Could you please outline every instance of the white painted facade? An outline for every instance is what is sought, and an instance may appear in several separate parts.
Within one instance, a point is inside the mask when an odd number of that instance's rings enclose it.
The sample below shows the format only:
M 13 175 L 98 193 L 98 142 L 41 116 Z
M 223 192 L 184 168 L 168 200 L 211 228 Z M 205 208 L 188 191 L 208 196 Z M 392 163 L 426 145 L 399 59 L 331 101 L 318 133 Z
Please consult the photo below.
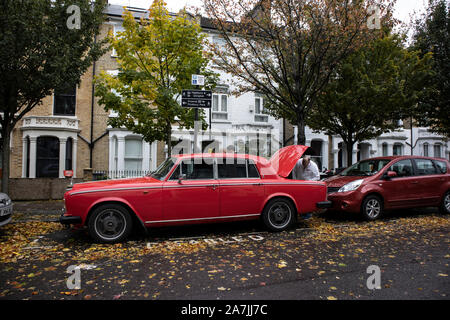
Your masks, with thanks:
M 45 137 L 50 137 L 58 139 L 59 143 L 59 157 L 58 178 L 64 178 L 64 171 L 66 167 L 67 143 L 68 139 L 71 139 L 72 157 L 71 165 L 74 175 L 73 177 L 76 178 L 77 148 L 78 139 L 77 134 L 79 132 L 78 125 L 79 121 L 76 117 L 60 116 L 26 116 L 23 121 L 22 130 L 22 150 L 23 159 L 29 159 L 29 161 L 22 161 L 22 178 L 37 178 L 37 155 L 38 157 L 37 143 L 38 139 Z

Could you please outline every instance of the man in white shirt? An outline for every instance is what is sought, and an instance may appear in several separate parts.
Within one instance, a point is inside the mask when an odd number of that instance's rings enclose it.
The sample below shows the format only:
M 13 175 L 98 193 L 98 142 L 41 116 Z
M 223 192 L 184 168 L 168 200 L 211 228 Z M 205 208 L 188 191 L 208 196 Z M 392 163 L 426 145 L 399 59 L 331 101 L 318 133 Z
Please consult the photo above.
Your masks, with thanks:
M 318 167 L 310 158 L 309 156 L 304 156 L 303 158 L 299 159 L 294 168 L 292 172 L 292 179 L 297 180 L 305 180 L 316 181 L 320 180 L 320 175 Z M 306 213 L 303 217 L 304 220 L 310 219 L 312 217 L 312 213 Z
M 311 160 L 309 156 L 305 156 L 299 160 L 295 166 L 292 172 L 292 178 L 295 180 L 303 180 L 316 181 L 320 180 L 320 175 L 319 170 L 316 164 L 312 161 Z

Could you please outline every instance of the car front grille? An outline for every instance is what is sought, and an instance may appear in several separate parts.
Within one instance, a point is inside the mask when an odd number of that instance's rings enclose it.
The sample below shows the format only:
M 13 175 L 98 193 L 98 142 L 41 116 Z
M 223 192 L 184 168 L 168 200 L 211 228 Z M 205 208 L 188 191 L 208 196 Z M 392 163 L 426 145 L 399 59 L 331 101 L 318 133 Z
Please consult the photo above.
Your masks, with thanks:
M 328 195 L 330 193 L 338 192 L 337 191 L 341 188 L 339 187 L 328 187 L 327 190 Z

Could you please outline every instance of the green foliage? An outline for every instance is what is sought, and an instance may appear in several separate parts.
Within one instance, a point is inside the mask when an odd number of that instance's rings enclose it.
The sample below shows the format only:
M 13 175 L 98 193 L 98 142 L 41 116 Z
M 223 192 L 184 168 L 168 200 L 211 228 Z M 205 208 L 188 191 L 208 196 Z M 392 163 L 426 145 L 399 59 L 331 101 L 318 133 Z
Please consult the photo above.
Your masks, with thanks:
M 450 5 L 444 0 L 431 0 L 427 12 L 423 18 L 416 20 L 414 40 L 410 50 L 420 50 L 421 55 L 432 53 L 433 67 L 435 75 L 433 81 L 433 90 L 419 102 L 416 114 L 416 118 L 420 125 L 428 126 L 435 132 L 450 137 L 450 33 Z
M 403 48 L 402 38 L 397 35 L 388 35 L 383 38 L 374 41 L 346 59 L 338 69 L 333 79 L 318 98 L 317 107 L 313 108 L 308 119 L 308 124 L 313 130 L 324 131 L 328 134 L 341 136 L 350 151 L 355 142 L 362 141 L 374 138 L 381 134 L 398 128 L 398 120 L 408 117 L 426 90 L 424 89 L 432 76 L 431 67 L 431 55 L 426 55 L 420 58 L 417 53 Z
M 96 40 L 95 36 L 99 34 L 99 28 L 104 20 L 103 10 L 106 1 L 72 0 L 2 0 L 0 6 L 0 116 L 3 156 L 3 172 L 2 187 L 7 191 L 7 181 L 9 173 L 9 150 L 8 143 L 10 134 L 17 122 L 28 112 L 41 103 L 42 99 L 52 94 L 53 90 L 64 85 L 74 85 L 79 83 L 81 77 L 92 63 L 104 53 L 103 48 L 104 43 Z M 68 29 L 68 21 L 74 13 L 66 12 L 70 5 L 77 5 L 80 10 L 80 28 Z
M 100 97 L 99 103 L 105 106 L 105 110 L 114 110 L 119 116 L 110 119 L 110 125 L 117 127 L 125 127 L 129 130 L 142 135 L 145 141 L 150 142 L 162 140 L 168 144 L 170 154 L 171 126 L 176 122 L 180 128 L 194 128 L 194 110 L 190 108 L 184 108 L 180 106 L 179 100 L 182 90 L 192 88 L 191 81 L 191 75 L 200 73 L 206 76 L 206 87 L 210 89 L 215 85 L 217 76 L 206 69 L 208 61 L 208 56 L 203 50 L 204 36 L 199 25 L 183 11 L 176 16 L 171 16 L 167 10 L 163 1 L 155 0 L 151 7 L 148 19 L 137 21 L 130 12 L 125 11 L 123 25 L 125 30 L 115 37 L 110 35 L 109 40 L 116 52 L 119 69 L 118 75 L 114 76 L 103 73 L 97 78 L 96 95 Z

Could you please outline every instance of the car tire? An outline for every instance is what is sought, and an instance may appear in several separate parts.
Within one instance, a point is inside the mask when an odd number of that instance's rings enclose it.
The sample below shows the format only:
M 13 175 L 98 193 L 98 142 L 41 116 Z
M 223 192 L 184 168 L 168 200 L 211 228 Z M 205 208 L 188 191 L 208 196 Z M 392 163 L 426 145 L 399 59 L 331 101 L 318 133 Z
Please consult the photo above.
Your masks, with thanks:
M 382 199 L 378 196 L 374 195 L 369 195 L 369 196 L 365 198 L 362 204 L 361 211 L 362 214 L 365 220 L 372 221 L 376 220 L 382 216 L 383 212 L 383 203 Z
M 262 219 L 266 227 L 272 231 L 279 232 L 285 230 L 290 227 L 295 220 L 296 215 L 296 211 L 294 207 L 290 201 L 286 199 L 278 198 L 269 201 L 265 207 L 262 214 Z
M 108 204 L 97 207 L 90 217 L 88 223 L 88 228 L 90 236 L 97 242 L 106 243 L 116 243 L 125 240 L 129 235 L 132 229 L 133 224 L 131 216 L 127 209 L 120 205 L 116 204 Z
M 444 195 L 442 199 L 442 201 L 439 209 L 441 214 L 450 214 L 450 191 L 447 191 Z

